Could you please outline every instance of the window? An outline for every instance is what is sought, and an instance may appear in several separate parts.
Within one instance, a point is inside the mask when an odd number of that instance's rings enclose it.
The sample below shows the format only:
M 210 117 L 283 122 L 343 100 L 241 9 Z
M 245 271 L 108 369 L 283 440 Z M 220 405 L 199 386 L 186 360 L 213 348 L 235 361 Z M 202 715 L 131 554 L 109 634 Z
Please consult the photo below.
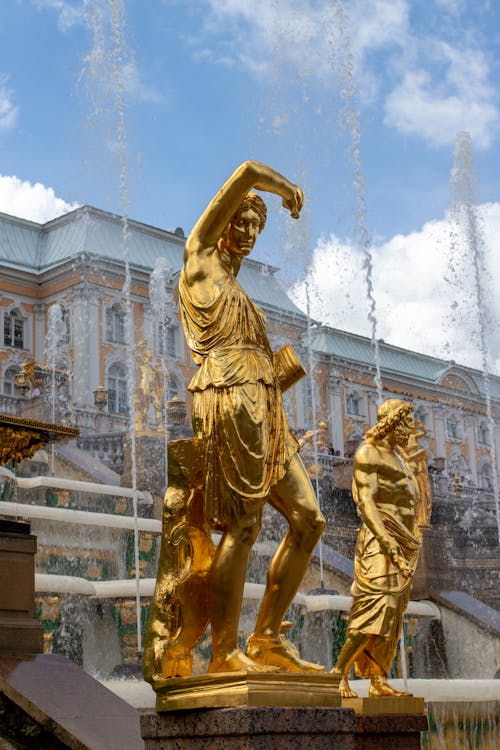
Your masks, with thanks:
M 480 444 L 486 445 L 490 445 L 490 440 L 488 424 L 486 422 L 482 422 L 479 426 L 478 431 L 478 440 Z
M 460 425 L 458 419 L 454 416 L 452 416 L 447 418 L 446 422 L 447 430 L 448 437 L 452 439 L 461 439 L 461 434 Z
M 70 314 L 68 309 L 61 307 L 61 315 L 63 324 L 62 329 L 61 344 L 70 344 Z
M 179 396 L 178 389 L 178 385 L 174 376 L 170 376 L 167 387 L 167 401 Z
M 160 322 L 159 327 L 159 343 L 158 350 L 160 354 L 167 354 L 175 357 L 177 354 L 177 327 L 174 325 L 166 325 Z
M 9 313 L 5 313 L 4 318 L 4 345 L 9 347 L 22 348 L 24 347 L 24 321 L 20 314 L 17 310 L 13 310 Z
M 119 343 L 125 343 L 125 315 L 121 307 L 117 302 L 106 310 L 106 340 L 110 342 Z
M 348 415 L 355 416 L 360 416 L 360 404 L 361 400 L 359 396 L 355 393 L 351 393 L 346 396 L 346 411 Z
M 490 465 L 486 463 L 481 467 L 479 476 L 479 480 L 480 488 L 486 490 L 491 490 L 493 487 L 492 471 Z
M 415 421 L 420 421 L 426 428 L 426 414 L 423 407 L 419 405 L 418 406 L 414 408 L 414 417 Z
M 110 366 L 107 379 L 108 401 L 108 413 L 125 414 L 128 412 L 127 399 L 127 370 L 122 364 L 116 363 Z
M 5 371 L 3 381 L 3 392 L 5 395 L 14 396 L 18 394 L 15 387 L 15 379 L 17 375 L 20 371 L 20 368 L 16 366 L 11 366 Z

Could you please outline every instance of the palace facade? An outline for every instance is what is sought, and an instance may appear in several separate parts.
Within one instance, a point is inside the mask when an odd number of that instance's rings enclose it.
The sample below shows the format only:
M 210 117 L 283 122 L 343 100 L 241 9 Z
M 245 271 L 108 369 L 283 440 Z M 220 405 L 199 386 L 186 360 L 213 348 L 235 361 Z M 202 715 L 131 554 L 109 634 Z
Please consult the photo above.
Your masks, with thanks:
M 58 367 L 67 373 L 66 395 L 71 405 L 68 416 L 81 430 L 80 446 L 85 447 L 87 438 L 106 434 L 110 448 L 99 453 L 101 459 L 120 472 L 121 453 L 113 437 L 123 436 L 127 429 L 127 382 L 132 364 L 127 361 L 125 301 L 123 295 L 125 273 L 124 252 L 130 267 L 130 307 L 135 343 L 145 340 L 158 361 L 163 361 L 169 374 L 167 399 L 186 400 L 189 414 L 189 393 L 185 388 L 195 369 L 183 338 L 175 301 L 177 276 L 182 263 L 184 236 L 182 229 L 163 230 L 130 220 L 125 225 L 122 218 L 86 205 L 43 225 L 3 214 L 0 218 L 0 412 L 29 414 L 30 402 L 39 397 L 35 391 L 20 396 L 14 381 L 26 361 L 46 362 L 50 306 L 57 302 L 61 308 L 64 329 L 57 342 Z M 307 317 L 289 298 L 276 277 L 277 269 L 247 258 L 238 277 L 243 287 L 266 313 L 271 342 L 275 349 L 290 341 L 305 364 L 311 360 L 306 344 L 312 345 L 314 370 L 285 397 L 291 426 L 300 433 L 324 421 L 329 429 L 322 451 L 337 461 L 352 455 L 366 428 L 374 423 L 376 408 L 373 350 L 367 338 L 314 323 L 309 329 Z M 489 492 L 493 487 L 493 463 L 486 409 L 485 383 L 481 373 L 458 363 L 438 359 L 380 342 L 383 396 L 411 399 L 427 433 L 426 443 L 431 470 L 459 487 L 477 487 Z M 160 268 L 169 304 L 159 314 L 150 301 L 150 282 L 153 269 Z M 500 377 L 489 377 L 493 412 L 498 466 L 500 439 Z M 100 385 L 107 390 L 107 402 L 98 408 L 95 394 Z

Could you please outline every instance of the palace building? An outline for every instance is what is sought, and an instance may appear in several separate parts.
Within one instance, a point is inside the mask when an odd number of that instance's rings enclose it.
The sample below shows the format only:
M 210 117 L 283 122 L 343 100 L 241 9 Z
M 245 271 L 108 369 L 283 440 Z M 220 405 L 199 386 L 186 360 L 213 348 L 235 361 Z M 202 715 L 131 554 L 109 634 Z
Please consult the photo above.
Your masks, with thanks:
M 80 429 L 82 447 L 87 436 L 106 435 L 113 455 L 100 451 L 101 460 L 119 470 L 121 452 L 115 447 L 127 430 L 127 380 L 131 365 L 127 360 L 123 290 L 125 274 L 124 251 L 128 259 L 131 277 L 131 311 L 135 342 L 145 340 L 156 358 L 163 359 L 169 374 L 167 399 L 178 398 L 190 402 L 186 386 L 195 368 L 184 342 L 175 301 L 177 276 L 182 263 L 184 236 L 182 229 L 164 230 L 129 220 L 124 231 L 123 218 L 86 205 L 42 225 L 4 214 L 0 216 L 0 410 L 5 413 L 29 413 L 28 402 L 37 398 L 36 392 L 20 396 L 14 380 L 25 362 L 45 363 L 49 308 L 57 302 L 61 307 L 64 330 L 58 341 L 58 367 L 67 373 L 66 389 L 72 420 Z M 308 319 L 289 298 L 277 280 L 275 268 L 247 258 L 238 277 L 241 284 L 266 313 L 272 346 L 276 348 L 290 341 L 304 362 L 310 361 L 305 342 L 312 342 L 314 370 L 285 397 L 291 426 L 300 433 L 315 426 L 314 422 L 327 422 L 328 435 L 321 452 L 337 460 L 351 456 L 365 429 L 374 423 L 376 408 L 373 351 L 368 338 L 314 323 L 308 333 Z M 431 470 L 461 487 L 477 487 L 487 491 L 493 488 L 492 457 L 485 403 L 485 384 L 481 373 L 462 365 L 391 346 L 380 341 L 383 396 L 411 399 L 427 433 L 426 442 Z M 158 320 L 150 300 L 149 287 L 151 274 L 161 257 L 171 304 L 165 320 Z M 500 377 L 489 377 L 497 446 L 500 446 Z M 96 405 L 96 392 L 101 385 L 107 392 L 106 406 Z

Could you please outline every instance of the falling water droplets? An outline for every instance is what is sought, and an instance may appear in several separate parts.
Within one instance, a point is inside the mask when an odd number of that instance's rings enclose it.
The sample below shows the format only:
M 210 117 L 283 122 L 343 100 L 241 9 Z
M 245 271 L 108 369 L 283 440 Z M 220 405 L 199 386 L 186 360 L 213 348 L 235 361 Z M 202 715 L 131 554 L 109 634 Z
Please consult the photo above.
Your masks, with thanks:
M 471 140 L 468 132 L 458 132 L 456 139 L 453 167 L 450 180 L 450 188 L 452 200 L 452 221 L 451 244 L 452 254 L 462 245 L 465 252 L 464 261 L 468 260 L 469 268 L 465 265 L 465 282 L 469 281 L 470 287 L 466 289 L 466 310 L 471 303 L 476 317 L 477 337 L 481 359 L 489 439 L 489 449 L 498 528 L 498 538 L 500 544 L 500 510 L 498 472 L 496 453 L 495 428 L 492 412 L 489 365 L 490 358 L 489 343 L 489 332 L 492 327 L 488 312 L 488 299 L 490 291 L 490 280 L 487 273 L 485 241 L 476 202 L 476 180 Z M 453 266 L 453 273 L 458 276 L 457 268 Z

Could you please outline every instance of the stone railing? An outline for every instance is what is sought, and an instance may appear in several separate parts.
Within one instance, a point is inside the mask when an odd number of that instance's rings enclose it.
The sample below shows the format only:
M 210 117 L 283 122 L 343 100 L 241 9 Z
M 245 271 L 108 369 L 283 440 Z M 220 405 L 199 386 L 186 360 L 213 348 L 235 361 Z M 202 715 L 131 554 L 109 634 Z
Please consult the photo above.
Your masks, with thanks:
M 18 397 L 1 394 L 0 397 L 0 413 L 7 414 L 15 416 L 21 416 L 22 408 L 22 399 Z
M 77 447 L 89 453 L 117 473 L 121 475 L 123 470 L 124 452 L 124 445 L 125 431 L 118 433 L 103 433 L 91 435 L 80 435 L 77 439 Z

